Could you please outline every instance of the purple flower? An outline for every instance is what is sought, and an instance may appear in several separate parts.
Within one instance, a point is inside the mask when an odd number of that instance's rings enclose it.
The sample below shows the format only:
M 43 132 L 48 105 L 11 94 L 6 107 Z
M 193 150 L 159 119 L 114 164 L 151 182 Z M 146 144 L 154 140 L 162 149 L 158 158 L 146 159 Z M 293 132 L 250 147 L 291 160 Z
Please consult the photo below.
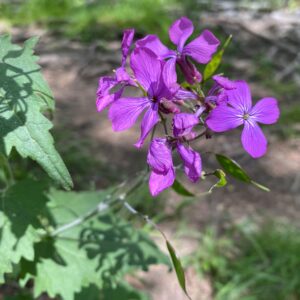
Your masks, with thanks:
M 194 30 L 192 21 L 185 17 L 181 17 L 172 24 L 169 30 L 169 36 L 171 40 L 177 47 L 177 51 L 170 50 L 164 45 L 162 43 L 156 35 L 149 35 L 135 43 L 137 47 L 146 47 L 150 49 L 161 59 L 168 59 L 167 66 L 170 70 L 170 73 L 176 73 L 175 63 L 178 63 L 187 81 L 192 84 L 196 82 L 200 82 L 202 78 L 201 74 L 197 71 L 196 67 L 186 58 L 191 57 L 198 63 L 205 64 L 209 62 L 216 51 L 220 43 L 218 39 L 208 30 L 204 30 L 202 34 L 186 45 L 185 44 L 188 38 L 190 37 Z
M 150 192 L 152 196 L 157 196 L 161 192 L 169 187 L 173 185 L 175 178 L 175 170 L 173 165 L 172 156 L 172 145 L 168 142 L 166 138 L 154 138 L 151 143 L 148 151 L 147 162 L 151 168 L 151 172 L 149 180 L 149 186 Z
M 184 171 L 187 177 L 193 182 L 197 182 L 201 175 L 202 167 L 201 159 L 200 154 L 193 150 L 188 144 L 187 148 L 183 143 L 185 141 L 191 139 L 195 137 L 195 135 L 191 130 L 199 123 L 199 119 L 197 115 L 198 114 L 180 113 L 173 116 L 173 134 L 177 139 L 176 143 L 176 147 L 177 151 L 184 163 Z
M 127 72 L 125 66 L 126 68 L 126 60 L 128 56 L 129 51 L 134 35 L 134 29 L 128 29 L 124 31 L 123 36 L 121 48 L 122 48 L 122 61 L 121 66 L 116 71 L 115 76 L 106 76 L 100 77 L 98 86 L 96 104 L 98 112 L 100 112 L 113 102 L 120 98 L 123 92 L 125 86 L 131 85 L 135 86 L 135 83 Z M 111 93 L 112 89 L 116 89 L 116 91 Z
M 209 128 L 216 132 L 224 132 L 235 128 L 241 125 L 244 125 L 241 138 L 241 141 L 244 148 L 254 159 L 262 156 L 266 153 L 267 147 L 267 141 L 262 131 L 257 123 L 268 124 L 273 124 L 278 120 L 280 112 L 278 107 L 277 100 L 273 98 L 264 98 L 257 102 L 255 106 L 252 107 L 252 102 L 250 89 L 246 82 L 242 81 L 236 81 L 236 89 L 227 90 L 228 101 L 228 105 L 220 105 L 211 111 L 206 121 Z
M 192 132 L 193 127 L 199 123 L 197 116 L 196 115 L 185 113 L 174 114 L 173 123 L 173 130 L 176 140 L 174 141 L 167 140 L 166 138 L 156 138 L 152 140 L 148 151 L 147 162 L 151 168 L 151 172 L 149 180 L 149 188 L 152 196 L 156 196 L 161 192 L 171 186 L 174 182 L 176 176 L 172 158 L 172 148 L 176 148 L 177 151 L 184 164 L 184 171 L 187 177 L 193 182 L 197 182 L 201 176 L 202 166 L 200 155 L 189 146 L 186 146 L 182 143 L 185 142 L 185 138 L 189 136 Z
M 228 78 L 218 75 L 216 75 L 212 77 L 215 82 L 211 89 L 209 90 L 207 95 L 205 98 L 205 102 L 207 103 L 209 102 L 215 105 L 226 104 L 227 104 L 228 98 L 227 90 L 231 90 L 236 88 L 236 83 L 233 81 L 228 79 Z
M 136 79 L 145 92 L 145 96 L 137 98 L 131 97 L 123 97 L 115 101 L 112 105 L 109 112 L 109 117 L 112 122 L 113 128 L 116 131 L 126 130 L 134 125 L 139 115 L 145 110 L 146 111 L 141 124 L 141 134 L 139 139 L 135 146 L 139 148 L 142 146 L 145 139 L 151 130 L 157 123 L 159 120 L 159 114 L 158 114 L 160 102 L 166 99 L 171 101 L 178 88 L 176 83 L 173 80 L 172 75 L 168 76 L 164 73 L 168 71 L 165 67 L 166 65 L 164 61 L 158 60 L 155 54 L 147 48 L 137 48 L 131 55 L 130 65 Z

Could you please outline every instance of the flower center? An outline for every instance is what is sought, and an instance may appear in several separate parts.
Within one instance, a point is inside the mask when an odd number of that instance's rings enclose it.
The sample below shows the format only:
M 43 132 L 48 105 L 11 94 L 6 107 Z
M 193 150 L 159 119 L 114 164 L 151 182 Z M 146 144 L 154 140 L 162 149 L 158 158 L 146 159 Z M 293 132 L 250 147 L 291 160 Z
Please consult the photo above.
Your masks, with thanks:
M 153 104 L 154 103 L 158 102 L 158 98 L 159 97 L 153 96 L 151 100 L 152 100 Z
M 248 120 L 250 116 L 249 114 L 244 114 L 243 117 L 244 120 Z

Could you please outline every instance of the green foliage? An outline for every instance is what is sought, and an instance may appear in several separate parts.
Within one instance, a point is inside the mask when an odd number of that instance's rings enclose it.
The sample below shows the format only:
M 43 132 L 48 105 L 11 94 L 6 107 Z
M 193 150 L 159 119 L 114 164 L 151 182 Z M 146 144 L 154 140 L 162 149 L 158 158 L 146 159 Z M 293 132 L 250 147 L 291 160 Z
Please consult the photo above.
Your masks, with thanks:
M 62 32 L 68 36 L 78 38 L 87 41 L 97 38 L 116 38 L 123 28 L 135 27 L 139 33 L 163 33 L 166 38 L 169 25 L 173 19 L 169 12 L 182 4 L 177 0 L 121 0 L 114 1 L 104 0 L 87 1 L 81 0 L 74 1 L 72 0 L 27 0 L 20 4 L 9 3 L 0 5 L 0 17 L 4 18 L 10 23 L 19 25 L 36 23 Z
M 188 294 L 186 287 L 186 280 L 184 270 L 182 266 L 181 262 L 177 256 L 175 250 L 168 240 L 166 240 L 167 249 L 168 249 L 173 265 L 178 279 L 178 281 L 182 289 L 189 299 L 191 299 L 189 295 Z
M 221 64 L 223 56 L 224 53 L 226 48 L 227 48 L 231 41 L 232 37 L 232 35 L 230 35 L 226 40 L 222 48 L 215 54 L 211 60 L 205 67 L 203 76 L 204 80 L 205 81 L 212 77 L 218 69 Z
M 251 179 L 251 178 L 246 172 L 237 162 L 232 159 L 221 154 L 216 154 L 216 158 L 219 163 L 225 171 L 235 178 L 246 183 L 249 183 L 267 192 L 271 191 L 266 187 L 258 183 Z
M 39 218 L 41 214 L 45 214 L 45 210 L 47 199 L 44 194 L 44 190 L 45 186 L 31 180 L 25 180 L 17 183 L 6 191 L 6 193 L 1 197 L 0 216 L 0 283 L 4 283 L 4 273 L 12 272 L 13 264 L 18 264 L 22 257 L 30 261 L 34 260 L 34 252 L 33 245 L 40 240 L 40 234 L 42 230 Z
M 49 132 L 52 126 L 51 122 L 42 114 L 43 110 L 54 110 L 54 102 L 51 91 L 40 73 L 40 68 L 36 62 L 37 58 L 33 54 L 33 48 L 38 40 L 35 38 L 26 41 L 23 48 L 11 43 L 9 36 L 0 36 L 0 59 L 1 67 L 0 76 L 1 80 L 0 85 L 0 134 L 2 138 L 0 146 L 0 151 L 8 156 L 14 146 L 22 157 L 29 157 L 39 163 L 44 169 L 50 177 L 67 189 L 72 186 L 72 181 L 68 171 L 53 144 L 53 139 Z
M 220 188 L 226 186 L 227 182 L 226 175 L 223 170 L 219 169 L 218 169 L 214 171 L 213 175 L 217 177 L 219 179 L 217 183 L 216 183 L 209 189 L 209 193 L 211 193 L 212 192 L 214 188 Z
M 167 257 L 163 255 L 148 237 L 141 231 L 134 228 L 127 222 L 118 218 L 113 214 L 104 212 L 100 215 L 83 221 L 76 226 L 62 232 L 56 238 L 46 237 L 34 246 L 35 255 L 34 261 L 23 259 L 21 265 L 21 282 L 24 286 L 30 279 L 34 279 L 34 298 L 46 291 L 51 298 L 59 295 L 64 299 L 69 300 L 74 299 L 76 293 L 80 293 L 82 289 L 94 285 L 100 290 L 111 289 L 111 293 L 116 293 L 115 289 L 122 281 L 124 275 L 138 269 L 147 270 L 149 265 L 159 263 L 168 263 Z M 52 190 L 49 195 L 50 202 L 48 204 L 50 218 L 48 220 L 50 228 L 59 226 L 70 222 L 87 213 L 110 195 L 111 191 L 97 192 L 85 192 L 77 193 Z
M 177 180 L 175 180 L 173 185 L 172 186 L 173 190 L 178 194 L 182 196 L 189 197 L 191 197 L 196 196 L 194 194 L 189 191 Z
M 277 300 L 300 299 L 300 278 L 299 274 L 300 260 L 300 240 L 299 229 L 289 225 L 277 223 L 269 223 L 259 228 L 248 223 L 232 229 L 234 231 L 228 231 L 222 236 L 218 236 L 215 230 L 211 229 L 207 230 L 201 237 L 199 249 L 191 258 L 191 262 L 196 264 L 200 273 L 210 277 L 214 290 L 214 299 L 219 300 L 267 300 L 272 299 Z M 238 239 L 233 239 L 233 232 Z

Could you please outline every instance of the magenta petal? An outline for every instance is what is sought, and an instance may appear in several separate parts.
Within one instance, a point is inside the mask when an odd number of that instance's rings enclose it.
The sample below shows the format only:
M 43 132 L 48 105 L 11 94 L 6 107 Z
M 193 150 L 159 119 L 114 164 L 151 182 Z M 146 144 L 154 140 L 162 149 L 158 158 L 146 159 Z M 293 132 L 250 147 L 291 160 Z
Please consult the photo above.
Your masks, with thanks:
M 148 98 L 121 98 L 114 102 L 111 106 L 109 112 L 109 117 L 112 123 L 113 131 L 120 131 L 125 130 L 133 126 L 136 121 L 138 117 L 142 112 L 145 109 L 150 106 L 150 102 Z
M 143 143 L 147 136 L 155 125 L 158 123 L 159 119 L 158 109 L 158 105 L 152 105 L 146 112 L 143 118 L 141 125 L 141 134 L 140 138 L 136 144 L 134 145 L 138 148 L 142 147 Z
M 236 89 L 228 90 L 227 91 L 228 100 L 231 106 L 232 106 L 241 112 L 242 114 L 249 113 L 250 110 L 252 106 L 252 101 L 250 89 L 248 85 L 245 81 L 235 81 L 236 87 Z
M 259 101 L 255 105 L 250 112 L 250 116 L 256 121 L 265 124 L 272 124 L 276 122 L 278 120 L 280 113 L 277 100 L 273 98 L 264 98 Z
M 158 58 L 163 59 L 170 56 L 175 55 L 174 51 L 168 49 L 160 40 L 156 35 L 148 35 L 142 39 L 141 39 L 136 42 L 136 47 L 144 47 L 149 49 L 155 53 Z
M 195 82 L 201 82 L 202 78 L 202 76 L 193 63 L 187 59 L 188 58 L 184 56 L 177 60 L 177 61 L 184 76 L 187 82 L 191 84 L 195 84 Z
M 186 147 L 180 143 L 178 143 L 177 146 L 177 150 L 180 156 L 184 163 L 184 171 L 185 173 L 192 182 L 196 182 L 200 178 L 202 170 L 202 164 L 200 154 L 195 151 L 190 147 Z
M 213 35 L 213 33 L 208 30 L 204 30 L 201 35 L 184 47 L 182 54 L 190 56 L 196 61 L 199 63 L 204 64 L 208 63 L 211 60 L 212 56 L 216 51 L 220 43 L 218 39 Z
M 184 88 L 179 88 L 174 97 L 177 99 L 175 100 L 185 100 L 183 101 L 190 100 L 197 100 L 198 98 L 197 94 L 191 91 L 183 89 Z
M 126 82 L 130 83 L 131 79 L 130 76 L 124 67 L 120 67 L 116 69 L 116 78 L 118 82 Z
M 175 114 L 173 118 L 173 132 L 176 137 L 181 136 L 183 136 L 190 133 L 194 126 L 196 126 L 199 122 L 199 120 L 197 116 L 193 114 L 187 113 L 178 113 L 180 114 Z
M 170 168 L 173 167 L 172 156 L 172 151 L 170 146 L 165 138 L 155 138 L 151 143 L 148 152 L 147 159 L 147 163 L 150 165 L 151 169 L 157 172 L 163 173 L 167 173 Z
M 173 94 L 175 94 L 179 88 L 178 84 L 177 83 L 176 63 L 176 58 L 171 58 L 165 62 L 163 68 L 163 79 L 165 83 L 165 84 L 170 90 L 174 90 Z
M 243 116 L 235 109 L 226 105 L 220 105 L 213 109 L 210 113 L 206 120 L 207 125 L 212 131 L 217 132 L 222 132 L 230 130 L 235 128 L 243 124 L 244 120 L 243 121 Z
M 160 83 L 162 67 L 162 61 L 158 60 L 155 54 L 150 50 L 146 48 L 136 48 L 131 56 L 130 64 L 136 78 L 143 88 L 152 96 L 157 90 L 158 86 Z
M 133 40 L 134 34 L 134 29 L 128 29 L 123 32 L 123 37 L 121 46 L 122 50 L 122 66 L 124 67 L 126 63 L 126 61 L 130 48 L 131 45 Z
M 258 158 L 262 156 L 266 153 L 267 147 L 267 141 L 261 129 L 257 124 L 257 123 L 252 121 L 252 122 L 247 121 L 242 132 L 241 140 L 244 148 L 253 158 Z
M 236 82 L 231 80 L 226 77 L 219 75 L 215 75 L 212 77 L 215 82 L 220 86 L 225 89 L 229 90 L 237 88 L 236 87 Z
M 100 112 L 110 104 L 116 100 L 121 96 L 123 89 L 122 89 L 116 93 L 110 93 L 110 90 L 118 84 L 117 80 L 116 79 L 112 77 L 108 77 L 104 76 L 105 77 L 100 77 L 99 82 L 99 87 L 98 85 L 96 104 L 98 112 Z
M 194 29 L 192 21 L 185 17 L 181 17 L 181 18 L 175 21 L 171 26 L 169 30 L 169 36 L 171 41 L 176 45 L 179 52 L 181 52 L 186 41 L 190 36 L 192 34 Z
M 167 173 L 158 173 L 154 171 L 151 172 L 149 180 L 149 186 L 150 192 L 152 196 L 156 196 L 164 190 L 172 186 L 175 180 L 175 171 L 173 167 L 171 167 L 168 171 Z

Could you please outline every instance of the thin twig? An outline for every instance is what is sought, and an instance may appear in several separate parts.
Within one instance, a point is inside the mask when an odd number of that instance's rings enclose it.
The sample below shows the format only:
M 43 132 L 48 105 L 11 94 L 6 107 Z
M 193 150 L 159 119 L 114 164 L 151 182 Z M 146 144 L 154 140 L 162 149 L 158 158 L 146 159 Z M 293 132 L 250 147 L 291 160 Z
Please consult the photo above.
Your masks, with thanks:
M 121 202 L 133 192 L 142 184 L 145 179 L 145 178 L 144 174 L 141 174 L 138 181 L 126 192 L 119 195 L 115 198 L 112 197 L 112 195 L 109 195 L 94 208 L 82 216 L 58 228 L 49 234 L 53 237 L 58 235 L 81 224 L 97 215 L 106 211 L 113 206 L 121 201 Z M 120 187 L 124 186 L 123 182 L 120 186 Z M 111 200 L 109 201 L 106 200 Z

